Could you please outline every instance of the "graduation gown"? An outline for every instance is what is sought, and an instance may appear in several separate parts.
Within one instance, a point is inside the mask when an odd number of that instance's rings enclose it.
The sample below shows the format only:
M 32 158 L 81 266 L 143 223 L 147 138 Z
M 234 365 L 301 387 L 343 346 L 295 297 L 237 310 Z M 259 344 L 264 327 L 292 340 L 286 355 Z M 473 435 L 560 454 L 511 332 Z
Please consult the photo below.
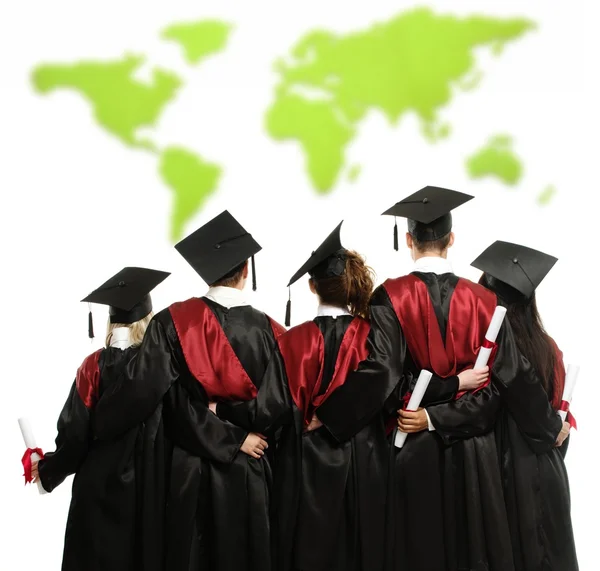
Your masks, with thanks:
M 512 542 L 515 567 L 516 571 L 578 571 L 578 566 L 570 514 L 570 496 L 568 476 L 564 462 L 568 440 L 558 449 L 554 445 L 563 423 L 557 413 L 560 406 L 565 378 L 565 371 L 562 352 L 555 346 L 557 355 L 554 379 L 548 394 L 539 383 L 517 384 L 503 390 L 505 405 L 496 428 L 496 434 Z
M 68 475 L 74 474 L 72 498 L 67 521 L 62 567 L 63 571 L 143 571 L 163 569 L 162 551 L 167 459 L 170 452 L 164 433 L 159 407 L 145 422 L 134 426 L 112 441 L 103 442 L 94 438 L 90 419 L 99 398 L 116 380 L 130 358 L 137 352 L 137 348 L 119 349 L 110 347 L 96 352 L 86 358 L 80 368 L 58 421 L 58 432 L 55 451 L 47 454 L 39 463 L 39 474 L 43 487 L 49 492 L 61 484 Z M 154 467 L 150 473 L 147 469 L 148 465 Z
M 268 459 L 257 460 L 238 452 L 247 435 L 247 431 L 220 419 L 207 408 L 210 400 L 246 400 L 254 397 L 274 348 L 276 337 L 285 330 L 263 313 L 249 306 L 224 307 L 206 298 L 194 298 L 173 305 L 157 314 L 151 322 L 137 356 L 130 363 L 118 385 L 99 401 L 95 422 L 99 438 L 110 438 L 127 430 L 130 425 L 146 417 L 162 402 L 167 434 L 174 444 L 171 467 L 166 520 L 166 568 L 170 571 L 207 569 L 218 571 L 267 571 L 271 570 L 270 551 L 269 492 L 271 469 Z
M 436 430 L 410 435 L 401 450 L 390 445 L 390 469 L 387 529 L 387 568 L 395 570 L 489 570 L 510 571 L 514 568 L 493 428 L 501 405 L 499 388 L 493 383 L 471 393 L 459 394 L 457 373 L 473 366 L 496 303 L 495 296 L 480 286 L 449 273 L 440 274 L 416 272 L 398 279 L 386 281 L 374 294 L 371 306 L 370 356 L 348 380 L 318 411 L 318 416 L 338 440 L 342 441 L 365 423 L 379 406 L 393 412 L 405 402 L 421 369 L 426 368 L 441 378 L 432 380 L 423 403 Z M 521 369 L 509 328 L 503 328 L 492 373 L 508 386 L 518 377 L 530 373 L 527 369 Z M 352 410 L 352 415 L 341 416 L 342 410 Z
M 263 431 L 283 426 L 282 434 L 277 448 L 274 493 L 274 552 L 277 571 L 351 571 L 355 570 L 374 571 L 383 569 L 384 524 L 387 448 L 383 419 L 380 414 L 348 441 L 339 444 L 325 429 L 304 433 L 315 411 L 358 365 L 367 355 L 366 343 L 369 327 L 365 320 L 345 315 L 336 317 L 322 316 L 293 328 L 278 340 L 279 351 L 274 354 L 256 399 L 238 406 L 219 405 L 218 413 L 250 430 Z

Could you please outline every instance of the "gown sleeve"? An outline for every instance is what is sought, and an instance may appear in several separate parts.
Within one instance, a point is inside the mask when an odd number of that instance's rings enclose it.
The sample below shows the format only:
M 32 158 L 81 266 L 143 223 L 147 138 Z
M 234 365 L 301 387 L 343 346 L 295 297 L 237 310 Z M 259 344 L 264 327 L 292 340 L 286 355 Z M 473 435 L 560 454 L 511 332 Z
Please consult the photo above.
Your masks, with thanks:
M 224 421 L 219 418 L 208 409 L 206 396 L 199 397 L 184 388 L 181 383 L 176 382 L 163 398 L 163 410 L 166 432 L 173 442 L 193 455 L 205 458 L 215 462 L 226 464 L 231 463 L 239 451 L 248 433 L 244 429 Z
M 144 421 L 156 408 L 174 384 L 179 384 L 180 377 L 190 375 L 169 313 L 163 310 L 150 322 L 137 355 L 128 364 L 120 378 L 103 393 L 95 409 L 94 422 L 95 435 L 100 439 L 112 439 Z M 166 401 L 165 413 L 171 421 L 172 437 L 177 444 L 180 437 L 182 447 L 220 462 L 230 462 L 248 434 L 244 430 L 220 419 L 209 410 L 206 397 L 191 399 L 184 394 L 185 387 L 177 387 Z M 219 444 L 224 446 L 223 450 L 217 450 Z
M 246 429 L 261 433 L 269 432 L 293 421 L 293 409 L 295 405 L 292 399 L 288 385 L 287 377 L 283 358 L 279 350 L 275 350 L 267 366 L 256 398 L 249 401 L 238 403 L 219 403 L 217 409 L 219 417 L 226 419 Z
M 445 378 L 438 377 L 437 375 L 433 374 L 427 389 L 423 398 L 423 403 L 427 406 L 453 401 L 459 389 L 459 379 L 457 375 L 451 377 Z
M 88 451 L 90 434 L 90 418 L 89 411 L 79 394 L 75 383 L 73 383 L 71 390 L 58 420 L 57 426 L 58 434 L 55 441 L 56 445 L 56 450 L 47 454 L 38 464 L 39 474 L 42 485 L 47 492 L 51 492 L 64 481 L 66 477 L 77 472 Z
M 111 439 L 138 425 L 154 411 L 166 393 L 179 376 L 177 363 L 173 357 L 175 340 L 169 335 L 162 320 L 158 319 L 160 314 L 153 318 L 148 327 L 138 353 L 130 360 L 117 382 L 113 383 L 102 395 L 97 404 L 94 417 L 94 433 L 100 439 Z
M 374 416 L 381 411 L 401 379 L 406 352 L 406 341 L 386 290 L 381 286 L 374 292 L 370 307 L 370 317 L 371 329 L 367 341 L 369 357 L 360 364 L 359 368 L 348 376 L 344 384 L 332 393 L 329 397 L 317 410 L 317 416 L 337 441 L 344 442 L 352 437 L 370 423 Z
M 459 399 L 448 402 L 427 407 L 427 413 L 438 434 L 446 444 L 450 445 L 459 440 L 479 436 L 488 432 L 494 427 L 501 404 L 500 394 L 496 386 L 491 383 L 481 389 L 473 392 L 468 392 Z
M 500 332 L 499 348 L 492 370 L 492 380 L 497 387 L 507 408 L 533 452 L 537 454 L 542 454 L 551 450 L 554 446 L 562 425 L 560 417 L 550 404 L 547 393 L 528 360 L 518 351 L 510 325 L 505 322 Z

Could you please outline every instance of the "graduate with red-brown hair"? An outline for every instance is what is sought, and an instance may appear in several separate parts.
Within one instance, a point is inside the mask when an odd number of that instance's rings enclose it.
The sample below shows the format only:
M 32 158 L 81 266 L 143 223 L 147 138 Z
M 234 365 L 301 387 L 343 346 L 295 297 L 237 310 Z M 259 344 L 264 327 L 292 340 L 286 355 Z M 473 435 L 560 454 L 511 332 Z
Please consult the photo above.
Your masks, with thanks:
M 382 415 L 377 415 L 352 438 L 340 444 L 324 429 L 306 432 L 315 411 L 346 378 L 367 355 L 366 341 L 370 326 L 365 319 L 373 286 L 373 275 L 361 255 L 342 247 L 339 224 L 291 279 L 289 286 L 308 273 L 308 285 L 319 301 L 317 317 L 292 328 L 278 340 L 278 349 L 272 356 L 256 399 L 237 405 L 219 403 L 217 410 L 219 415 L 247 429 L 262 432 L 282 427 L 275 460 L 273 506 L 274 568 L 278 571 L 379 571 L 383 570 L 385 501 L 387 470 L 387 445 Z

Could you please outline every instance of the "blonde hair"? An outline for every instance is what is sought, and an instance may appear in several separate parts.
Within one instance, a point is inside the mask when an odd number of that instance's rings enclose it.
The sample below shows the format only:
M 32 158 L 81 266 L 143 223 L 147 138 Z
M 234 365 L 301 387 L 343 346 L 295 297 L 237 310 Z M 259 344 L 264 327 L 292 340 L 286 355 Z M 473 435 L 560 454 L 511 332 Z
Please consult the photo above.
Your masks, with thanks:
M 151 311 L 147 316 L 138 321 L 129 324 L 113 323 L 110 322 L 110 317 L 107 325 L 107 329 L 105 341 L 105 346 L 109 347 L 111 342 L 113 329 L 124 327 L 130 329 L 130 339 L 133 346 L 139 346 L 142 342 L 146 330 L 150 322 L 154 315 Z

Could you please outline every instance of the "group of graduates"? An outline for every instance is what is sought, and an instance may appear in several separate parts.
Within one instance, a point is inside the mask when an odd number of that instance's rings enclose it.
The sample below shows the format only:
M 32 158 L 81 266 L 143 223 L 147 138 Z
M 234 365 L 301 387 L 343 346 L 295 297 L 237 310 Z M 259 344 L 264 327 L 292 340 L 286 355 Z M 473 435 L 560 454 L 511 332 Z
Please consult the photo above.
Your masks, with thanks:
M 569 485 L 564 460 L 573 419 L 558 416 L 566 376 L 562 353 L 544 329 L 536 307 L 535 291 L 557 259 L 516 243 L 494 242 L 472 264 L 483 272 L 479 285 L 455 275 L 446 256 L 454 241 L 451 211 L 473 197 L 440 187 L 426 187 L 399 202 L 383 214 L 408 218 L 406 242 L 415 263 L 414 272 L 374 287 L 374 275 L 361 255 L 342 246 L 339 224 L 292 277 L 289 286 L 308 273 L 308 285 L 319 301 L 317 317 L 288 330 L 245 301 L 244 288 L 251 271 L 255 288 L 254 256 L 262 248 L 227 210 L 174 246 L 210 287 L 204 296 L 177 303 L 153 315 L 150 293 L 169 273 L 126 267 L 83 300 L 110 306 L 106 346 L 84 359 L 59 419 L 56 449 L 34 464 L 32 474 L 49 493 L 70 474 L 75 474 L 62 564 L 65 571 L 576 571 L 578 567 L 570 515 Z M 472 369 L 497 304 L 508 309 L 487 368 Z M 434 373 L 419 410 L 405 407 L 422 369 Z M 402 449 L 393 445 L 397 429 L 409 434 Z M 398 226 L 394 225 L 394 241 L 398 250 Z

